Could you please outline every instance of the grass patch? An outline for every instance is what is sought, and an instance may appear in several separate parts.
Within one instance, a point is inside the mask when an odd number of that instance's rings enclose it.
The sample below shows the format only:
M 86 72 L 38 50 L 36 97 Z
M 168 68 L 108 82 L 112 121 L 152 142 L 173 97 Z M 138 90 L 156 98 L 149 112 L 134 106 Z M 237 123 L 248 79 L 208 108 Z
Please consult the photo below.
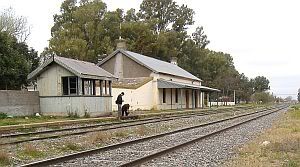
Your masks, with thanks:
M 120 131 L 116 131 L 114 134 L 115 137 L 119 138 L 123 138 L 128 137 L 129 133 L 127 131 L 119 130 Z
M 140 136 L 144 136 L 149 133 L 149 132 L 148 128 L 144 125 L 142 125 L 138 127 L 136 131 L 136 135 L 137 134 Z
M 44 153 L 41 151 L 37 149 L 37 148 L 30 144 L 26 144 L 23 146 L 23 150 L 18 154 L 21 159 L 30 159 L 39 158 L 44 156 Z
M 74 151 L 78 151 L 83 150 L 82 146 L 79 145 L 75 143 L 69 142 L 65 142 L 62 146 L 61 148 L 60 146 L 60 150 L 64 152 L 71 151 L 69 150 Z
M 0 119 L 0 126 L 15 125 L 23 124 L 38 123 L 54 121 L 61 121 L 74 119 L 75 118 L 62 117 L 46 116 L 38 117 L 32 116 L 30 117 L 26 117 L 29 119 L 25 119 L 25 117 L 18 117 L 8 118 Z
M 253 141 L 247 144 L 242 148 L 238 149 L 238 156 L 229 162 L 227 162 L 224 166 L 240 167 L 241 166 L 250 167 L 273 166 L 292 167 L 296 167 L 300 166 L 300 109 L 298 106 L 294 106 L 284 117 L 283 119 L 278 122 L 269 130 L 268 130 Z
M 106 142 L 112 138 L 112 135 L 110 133 L 102 132 L 93 132 L 95 133 L 91 133 L 88 138 L 90 142 L 90 143 L 95 144 L 101 144 L 105 142 Z
M 0 151 L 0 166 L 6 166 L 10 165 L 10 161 L 9 156 L 6 152 Z

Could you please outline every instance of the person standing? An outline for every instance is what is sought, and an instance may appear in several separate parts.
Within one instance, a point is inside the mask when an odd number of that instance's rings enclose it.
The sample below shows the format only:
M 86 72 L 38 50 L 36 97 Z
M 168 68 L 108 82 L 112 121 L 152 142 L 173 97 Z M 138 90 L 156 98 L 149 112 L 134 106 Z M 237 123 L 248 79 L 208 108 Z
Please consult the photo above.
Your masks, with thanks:
M 121 92 L 121 94 L 119 94 L 117 98 L 116 103 L 118 106 L 118 118 L 120 118 L 122 113 L 122 104 L 124 101 L 122 98 L 123 95 L 124 97 L 124 92 Z

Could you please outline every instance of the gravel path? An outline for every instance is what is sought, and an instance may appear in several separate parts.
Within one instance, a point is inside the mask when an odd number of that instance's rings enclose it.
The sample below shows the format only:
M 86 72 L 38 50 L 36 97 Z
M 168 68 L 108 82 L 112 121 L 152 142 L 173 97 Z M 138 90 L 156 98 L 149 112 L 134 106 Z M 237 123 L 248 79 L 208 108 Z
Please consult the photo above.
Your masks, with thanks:
M 241 121 L 247 119 L 255 117 L 253 116 L 247 116 L 242 119 L 239 118 L 229 121 L 224 122 L 203 127 L 182 132 L 150 140 L 132 145 L 128 147 L 124 147 L 112 150 L 107 151 L 94 155 L 88 157 L 80 158 L 66 162 L 62 164 L 56 165 L 54 166 L 117 166 L 122 164 L 124 160 L 133 160 L 142 156 L 148 155 L 149 154 L 172 146 L 176 144 L 185 142 L 197 137 L 197 136 L 201 136 L 208 133 L 221 128 Z M 162 161 L 158 160 L 153 162 L 147 165 L 154 166 L 169 166 L 169 161 L 168 163 L 169 158 L 166 158 L 167 161 L 163 160 Z M 170 166 L 176 166 L 179 157 L 181 158 L 186 156 L 184 155 L 178 157 L 174 157 L 174 163 L 170 163 Z M 185 150 L 178 153 L 185 152 L 190 153 L 190 150 Z M 190 166 L 188 163 L 184 166 Z M 254 114 L 257 116 L 262 114 Z
M 273 122 L 279 119 L 280 117 L 287 110 L 283 110 L 283 111 L 275 113 L 251 122 L 247 124 L 242 125 L 230 130 L 209 138 L 196 143 L 182 149 L 180 149 L 172 153 L 168 154 L 163 157 L 153 160 L 141 166 L 148 166 L 152 167 L 161 166 L 167 167 L 180 166 L 194 167 L 192 166 L 211 167 L 215 167 L 220 166 L 226 161 L 236 155 L 235 150 L 240 146 L 252 139 L 260 133 L 267 129 L 271 127 Z

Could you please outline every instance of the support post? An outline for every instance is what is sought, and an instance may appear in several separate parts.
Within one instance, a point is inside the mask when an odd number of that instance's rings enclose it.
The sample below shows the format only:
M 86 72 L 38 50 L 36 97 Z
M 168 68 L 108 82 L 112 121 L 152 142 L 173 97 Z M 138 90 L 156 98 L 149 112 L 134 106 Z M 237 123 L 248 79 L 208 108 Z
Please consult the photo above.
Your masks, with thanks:
M 181 109 L 183 109 L 183 101 L 182 97 L 183 99 L 182 92 L 182 88 L 180 88 L 180 92 L 181 96 L 180 94 L 181 104 Z
M 100 96 L 103 96 L 103 80 L 99 80 L 100 84 Z
M 207 107 L 211 107 L 208 105 L 210 105 L 209 102 L 209 93 L 207 93 Z
M 112 96 L 112 81 L 109 81 L 109 96 Z
M 173 100 L 172 95 L 172 88 L 170 88 L 171 92 L 170 94 L 171 96 L 171 111 L 172 109 L 172 98 Z

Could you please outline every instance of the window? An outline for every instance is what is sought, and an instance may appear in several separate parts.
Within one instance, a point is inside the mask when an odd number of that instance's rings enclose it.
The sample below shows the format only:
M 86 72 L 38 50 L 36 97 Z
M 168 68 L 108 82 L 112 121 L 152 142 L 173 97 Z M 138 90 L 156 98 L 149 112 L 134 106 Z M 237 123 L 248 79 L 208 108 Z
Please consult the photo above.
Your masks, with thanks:
M 166 103 L 166 90 L 167 89 L 163 88 L 163 103 Z
M 83 82 L 83 95 L 95 95 L 95 84 L 94 80 L 86 79 L 84 79 Z
M 178 88 L 176 88 L 175 91 L 175 103 L 178 103 Z
M 77 95 L 77 86 L 78 84 L 77 77 L 62 77 L 62 81 L 63 95 Z

